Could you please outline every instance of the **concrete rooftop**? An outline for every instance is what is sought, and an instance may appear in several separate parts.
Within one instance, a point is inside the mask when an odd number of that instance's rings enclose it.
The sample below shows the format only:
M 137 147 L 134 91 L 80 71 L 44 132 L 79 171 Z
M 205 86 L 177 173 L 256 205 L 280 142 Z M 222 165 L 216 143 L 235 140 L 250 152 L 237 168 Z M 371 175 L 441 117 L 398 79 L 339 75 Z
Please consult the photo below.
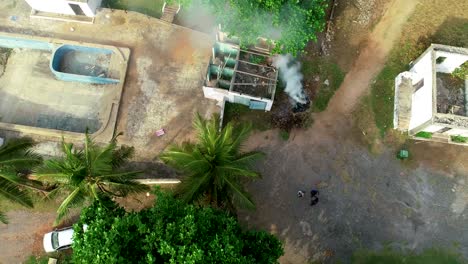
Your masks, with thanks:
M 218 111 L 213 101 L 204 98 L 201 87 L 214 40 L 211 36 L 172 24 L 134 12 L 104 9 L 98 12 L 94 25 L 29 18 L 30 9 L 24 1 L 18 1 L 16 5 L 0 2 L 0 31 L 56 38 L 117 46 L 130 48 L 131 54 L 125 83 L 119 109 L 115 131 L 124 133 L 118 142 L 135 146 L 138 161 L 150 161 L 175 139 L 190 136 L 193 113 L 197 111 L 206 116 Z M 165 128 L 166 134 L 160 138 L 155 135 L 155 130 Z M 48 145 L 53 145 L 57 138 L 40 137 L 40 141 L 50 141 Z M 0 131 L 0 136 L 20 136 L 7 131 Z M 55 150 L 51 147 L 48 154 L 55 154 Z M 9 18 L 16 15 L 16 21 Z

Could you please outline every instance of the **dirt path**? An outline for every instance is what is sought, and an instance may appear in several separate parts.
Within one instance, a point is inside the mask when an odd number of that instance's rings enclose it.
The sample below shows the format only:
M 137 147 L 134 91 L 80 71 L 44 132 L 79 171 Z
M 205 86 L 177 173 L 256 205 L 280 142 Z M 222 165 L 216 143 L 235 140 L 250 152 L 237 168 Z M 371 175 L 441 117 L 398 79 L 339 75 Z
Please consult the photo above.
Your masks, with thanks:
M 367 43 L 361 51 L 351 70 L 346 76 L 340 88 L 330 102 L 326 111 L 317 116 L 317 120 L 333 120 L 340 119 L 343 114 L 350 114 L 354 106 L 358 103 L 361 96 L 367 92 L 371 82 L 382 69 L 385 63 L 387 56 L 392 48 L 395 41 L 399 38 L 403 25 L 413 11 L 417 4 L 417 1 L 397 0 L 389 2 L 383 17 L 381 19 L 367 39 Z
M 18 211 L 12 211 L 7 213 L 10 223 L 7 225 L 0 224 L 0 263 L 21 263 L 30 255 L 43 253 L 42 240 L 44 234 L 52 230 L 52 225 L 56 215 L 51 212 L 35 212 L 23 210 Z

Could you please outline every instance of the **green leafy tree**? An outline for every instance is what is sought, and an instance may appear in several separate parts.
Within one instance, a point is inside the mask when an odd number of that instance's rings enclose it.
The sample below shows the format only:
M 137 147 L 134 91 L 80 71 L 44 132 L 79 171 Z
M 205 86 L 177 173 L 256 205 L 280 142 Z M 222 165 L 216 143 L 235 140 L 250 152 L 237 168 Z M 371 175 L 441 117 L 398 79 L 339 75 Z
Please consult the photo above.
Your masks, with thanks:
M 13 202 L 32 208 L 33 204 L 32 200 L 26 190 L 37 187 L 37 182 L 29 180 L 20 173 L 27 171 L 40 164 L 42 160 L 40 156 L 34 153 L 31 149 L 34 145 L 33 140 L 26 138 L 21 139 L 13 139 L 8 141 L 4 146 L 0 147 L 0 196 Z M 8 222 L 5 214 L 0 212 L 0 222 L 6 223 Z
M 460 255 L 449 250 L 437 248 L 427 249 L 420 253 L 406 252 L 396 251 L 389 248 L 376 252 L 365 250 L 360 250 L 354 253 L 351 262 L 353 264 L 377 264 L 375 263 L 384 264 L 403 264 L 407 263 L 416 264 L 457 264 L 468 263 Z
M 296 55 L 304 49 L 309 41 L 316 40 L 316 33 L 324 29 L 327 4 L 327 0 L 203 0 L 211 9 L 218 21 L 223 26 L 222 30 L 231 34 L 239 38 L 242 44 L 247 45 L 251 45 L 256 43 L 258 37 L 264 37 L 275 40 L 276 44 L 274 52 L 279 53 L 289 53 Z
M 181 171 L 185 176 L 175 192 L 183 200 L 190 203 L 195 202 L 204 202 L 217 207 L 233 210 L 235 205 L 248 208 L 254 208 L 255 206 L 250 196 L 244 189 L 241 183 L 242 178 L 253 179 L 258 178 L 259 174 L 251 169 L 253 163 L 264 155 L 259 152 L 241 152 L 242 144 L 247 138 L 251 129 L 251 124 L 243 124 L 236 127 L 229 123 L 221 129 L 218 115 L 209 120 L 205 120 L 198 113 L 195 117 L 193 125 L 197 133 L 197 143 L 186 142 L 178 146 L 172 146 L 161 155 L 161 159 L 168 164 Z
M 51 194 L 65 193 L 66 197 L 57 210 L 57 218 L 54 224 L 58 224 L 63 217 L 66 216 L 70 208 L 81 205 L 87 200 L 93 200 L 108 201 L 110 197 L 123 197 L 130 193 L 137 193 L 147 191 L 148 187 L 133 180 L 139 172 L 133 171 L 122 171 L 122 167 L 125 163 L 133 154 L 133 148 L 124 146 L 118 147 L 115 136 L 106 146 L 102 147 L 93 142 L 88 133 L 86 133 L 83 149 L 76 149 L 73 144 L 62 141 L 62 146 L 63 156 L 59 158 L 44 161 L 44 166 L 39 169 L 37 174 L 39 179 L 56 183 L 58 186 Z
M 116 207 L 111 209 L 96 202 L 83 210 L 79 222 L 74 226 L 73 263 L 204 263 L 277 263 L 278 258 L 283 254 L 281 242 L 275 237 L 263 231 L 243 231 L 235 218 L 222 211 L 208 207 L 198 207 L 189 205 L 157 189 L 156 194 L 156 202 L 153 207 L 137 212 L 126 213 L 122 208 Z M 87 231 L 83 231 L 83 223 L 88 225 Z

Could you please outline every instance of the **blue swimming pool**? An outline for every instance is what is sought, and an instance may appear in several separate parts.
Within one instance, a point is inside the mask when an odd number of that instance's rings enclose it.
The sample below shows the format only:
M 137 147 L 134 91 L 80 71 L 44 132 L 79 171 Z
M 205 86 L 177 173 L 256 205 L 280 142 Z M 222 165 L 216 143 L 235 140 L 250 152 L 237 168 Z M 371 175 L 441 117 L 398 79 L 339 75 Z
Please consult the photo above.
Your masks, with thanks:
M 46 50 L 52 53 L 50 64 L 50 69 L 57 79 L 65 81 L 70 81 L 99 84 L 111 84 L 120 82 L 120 78 L 111 73 L 110 69 L 112 58 L 114 51 L 110 49 L 92 47 L 66 44 L 60 44 L 24 38 L 19 38 L 7 36 L 0 36 L 0 47 Z

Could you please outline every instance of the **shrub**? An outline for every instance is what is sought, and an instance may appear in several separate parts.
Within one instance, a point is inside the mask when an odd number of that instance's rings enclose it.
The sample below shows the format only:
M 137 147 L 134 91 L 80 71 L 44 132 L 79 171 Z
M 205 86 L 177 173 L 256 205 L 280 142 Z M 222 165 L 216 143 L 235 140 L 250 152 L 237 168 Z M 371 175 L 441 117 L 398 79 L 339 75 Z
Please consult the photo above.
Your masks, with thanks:
M 416 135 L 415 133 L 415 137 L 423 138 L 427 138 L 428 139 L 432 138 L 433 133 L 429 132 L 422 131 L 418 132 Z
M 468 137 L 464 137 L 459 135 L 454 135 L 456 136 L 451 136 L 451 141 L 459 143 L 467 143 L 468 141 Z

